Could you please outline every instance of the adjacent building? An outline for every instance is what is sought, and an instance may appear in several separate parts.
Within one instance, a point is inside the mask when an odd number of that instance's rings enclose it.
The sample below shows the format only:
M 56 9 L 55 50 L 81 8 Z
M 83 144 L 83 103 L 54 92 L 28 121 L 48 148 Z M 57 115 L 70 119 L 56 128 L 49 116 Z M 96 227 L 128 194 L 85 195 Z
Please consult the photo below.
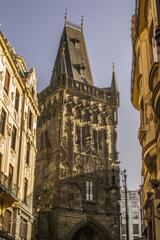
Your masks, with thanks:
M 31 240 L 31 230 L 33 221 L 32 206 L 33 187 L 34 179 L 34 168 L 36 152 L 36 126 L 38 110 L 37 106 L 36 87 L 36 74 L 34 69 L 28 69 L 23 58 L 15 53 L 14 49 L 1 32 L 0 33 L 0 239 L 20 239 Z
M 133 106 L 139 111 L 140 117 L 140 122 L 138 134 L 139 140 L 142 147 L 142 176 L 141 201 L 143 212 L 143 236 L 145 236 L 147 240 L 159 240 L 160 236 L 160 0 L 140 0 L 136 2 L 136 7 L 135 14 L 132 19 L 132 32 L 133 54 L 132 82 L 131 93 L 131 98 Z
M 120 203 L 118 156 L 116 145 L 117 135 L 116 131 L 119 102 L 119 96 L 114 69 L 110 87 L 99 88 L 95 87 L 90 66 L 82 27 L 76 25 L 65 21 L 65 23 L 50 83 L 38 96 L 40 111 L 40 115 L 38 120 L 37 137 L 37 143 L 38 151 L 35 172 L 35 189 L 34 208 L 37 219 L 37 223 L 35 227 L 35 237 L 39 240 L 45 239 L 66 240 L 84 240 L 88 239 L 111 240 L 120 240 Z M 115 166 L 113 170 L 111 166 Z
M 127 203 L 128 217 L 129 235 L 129 239 L 132 240 L 140 239 L 141 235 L 141 212 L 140 197 L 138 191 L 134 190 L 134 191 L 129 190 L 128 192 L 127 190 L 127 199 L 128 205 Z M 122 240 L 127 240 L 126 235 L 126 211 L 125 196 L 125 192 L 123 191 L 121 191 L 121 222 L 122 226 L 121 230 L 122 236 Z

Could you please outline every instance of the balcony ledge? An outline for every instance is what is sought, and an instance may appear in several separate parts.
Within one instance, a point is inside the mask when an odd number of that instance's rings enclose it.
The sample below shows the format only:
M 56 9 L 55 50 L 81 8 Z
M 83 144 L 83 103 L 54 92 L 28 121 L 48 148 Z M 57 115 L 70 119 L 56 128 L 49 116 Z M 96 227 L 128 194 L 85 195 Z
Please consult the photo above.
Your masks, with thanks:
M 18 201 L 18 188 L 11 182 L 10 182 L 8 177 L 2 172 L 0 172 L 0 199 L 3 204 L 3 209 L 4 209 L 13 205 L 14 202 Z

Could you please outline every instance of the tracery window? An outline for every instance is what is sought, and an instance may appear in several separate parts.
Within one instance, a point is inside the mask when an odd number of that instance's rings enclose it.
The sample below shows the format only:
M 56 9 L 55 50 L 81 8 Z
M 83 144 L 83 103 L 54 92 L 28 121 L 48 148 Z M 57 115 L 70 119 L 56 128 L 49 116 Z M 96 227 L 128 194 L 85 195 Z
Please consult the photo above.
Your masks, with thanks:
M 93 201 L 93 182 L 91 181 L 86 181 L 86 200 L 89 201 Z

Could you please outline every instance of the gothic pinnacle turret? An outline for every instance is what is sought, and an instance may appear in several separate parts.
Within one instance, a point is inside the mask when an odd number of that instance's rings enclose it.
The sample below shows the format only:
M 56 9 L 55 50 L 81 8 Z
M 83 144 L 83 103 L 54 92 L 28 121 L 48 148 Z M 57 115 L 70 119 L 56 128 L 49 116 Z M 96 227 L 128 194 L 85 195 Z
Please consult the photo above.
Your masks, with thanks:
M 116 97 L 117 104 L 119 105 L 119 92 L 117 83 L 115 73 L 115 66 L 113 62 L 112 80 L 111 85 L 111 91 L 112 95 Z

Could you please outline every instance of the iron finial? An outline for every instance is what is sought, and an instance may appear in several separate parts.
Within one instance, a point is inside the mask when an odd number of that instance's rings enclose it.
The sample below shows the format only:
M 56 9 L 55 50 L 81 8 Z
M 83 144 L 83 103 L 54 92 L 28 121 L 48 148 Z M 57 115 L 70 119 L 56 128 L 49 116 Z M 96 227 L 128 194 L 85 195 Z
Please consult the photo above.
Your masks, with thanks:
M 112 66 L 113 74 L 115 71 L 115 63 L 113 61 Z
M 83 31 L 84 18 L 83 14 L 81 17 L 81 31 Z
M 65 25 L 66 25 L 67 19 L 68 9 L 66 7 L 65 11 L 64 20 Z

